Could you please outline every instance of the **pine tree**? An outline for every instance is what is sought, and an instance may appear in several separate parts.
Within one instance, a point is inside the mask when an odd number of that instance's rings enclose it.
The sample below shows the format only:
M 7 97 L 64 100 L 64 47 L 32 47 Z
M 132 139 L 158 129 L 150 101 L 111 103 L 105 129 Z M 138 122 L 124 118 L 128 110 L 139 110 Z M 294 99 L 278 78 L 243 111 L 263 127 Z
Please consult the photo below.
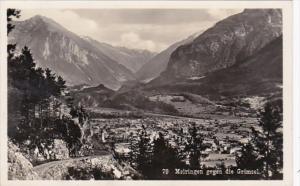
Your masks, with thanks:
M 138 143 L 134 140 L 132 131 L 129 136 L 129 143 L 130 141 L 129 150 L 130 148 L 129 156 L 128 160 L 131 166 L 135 168 L 137 167 L 135 167 L 136 165 L 136 161 L 138 152 L 137 148 L 138 150 Z
M 175 168 L 180 168 L 184 166 L 184 163 L 182 162 L 182 158 L 177 150 L 171 146 L 169 144 L 164 138 L 163 134 L 159 131 L 159 136 L 155 141 L 154 139 L 153 153 L 151 161 L 151 171 L 149 175 L 150 180 L 151 179 L 169 179 L 174 177 L 174 172 Z M 165 173 L 164 170 L 168 170 Z
M 258 159 L 258 155 L 256 151 L 251 142 L 250 142 L 246 144 L 242 147 L 240 154 L 236 154 L 236 159 L 237 167 L 241 169 L 245 169 L 254 170 L 258 168 L 260 168 L 260 164 Z
M 57 90 L 56 90 L 59 94 L 63 92 L 65 90 L 66 86 L 66 81 L 64 80 L 63 79 L 60 75 L 59 77 L 58 75 L 56 83 Z
M 277 179 L 282 177 L 281 171 L 282 167 L 283 158 L 282 139 L 282 104 L 281 100 L 276 102 L 270 102 L 266 103 L 263 110 L 259 114 L 259 126 L 261 130 L 252 129 L 254 138 L 253 140 L 260 156 L 261 156 L 260 160 L 262 161 L 262 172 L 265 179 Z
M 17 143 L 21 143 L 27 140 L 30 142 L 28 146 L 29 149 L 37 147 L 42 151 L 53 143 L 54 139 L 58 137 L 64 139 L 68 144 L 73 154 L 81 148 L 81 131 L 79 126 L 70 118 L 65 117 L 59 118 L 55 113 L 58 108 L 61 104 L 63 99 L 62 94 L 66 87 L 65 82 L 61 76 L 58 76 L 49 69 L 44 69 L 37 67 L 30 49 L 26 46 L 21 50 L 21 54 L 17 55 L 15 54 L 16 44 L 7 46 L 8 58 L 8 89 L 14 91 L 9 91 L 9 105 L 9 120 L 14 122 L 14 126 L 10 129 L 9 134 Z M 12 24 L 12 17 L 20 17 L 20 11 L 13 9 L 7 9 L 7 21 L 8 35 L 14 27 Z M 77 114 L 81 116 L 81 120 L 87 119 L 87 115 L 83 108 L 79 108 Z M 11 107 L 12 103 L 17 101 L 21 107 Z M 16 120 L 10 120 L 16 116 L 18 116 Z
M 188 143 L 186 146 L 186 150 L 189 151 L 190 155 L 189 161 L 191 169 L 192 168 L 199 168 L 200 166 L 201 151 L 204 150 L 203 141 L 202 137 L 199 135 L 198 134 L 198 130 L 195 124 L 196 123 L 192 123 L 192 127 L 189 129 L 190 139 L 189 138 Z
M 8 10 L 7 8 L 7 31 L 8 35 L 14 28 L 16 26 L 11 23 L 11 22 L 13 18 L 14 17 L 19 18 L 20 16 L 20 10 L 14 9 L 9 8 Z
M 11 23 L 13 19 L 13 17 L 18 18 L 20 17 L 20 10 L 14 9 L 9 8 L 8 10 L 7 8 L 7 36 L 15 27 L 16 26 Z M 16 44 L 9 44 L 7 45 L 8 61 L 9 61 L 13 59 L 15 50 L 16 48 Z
M 150 140 L 145 129 L 143 129 L 140 134 L 139 137 L 138 147 L 138 151 L 136 154 L 137 170 L 139 170 L 144 177 L 148 177 L 149 176 L 150 164 L 151 158 L 150 160 L 151 153 L 150 155 L 151 149 L 150 144 Z

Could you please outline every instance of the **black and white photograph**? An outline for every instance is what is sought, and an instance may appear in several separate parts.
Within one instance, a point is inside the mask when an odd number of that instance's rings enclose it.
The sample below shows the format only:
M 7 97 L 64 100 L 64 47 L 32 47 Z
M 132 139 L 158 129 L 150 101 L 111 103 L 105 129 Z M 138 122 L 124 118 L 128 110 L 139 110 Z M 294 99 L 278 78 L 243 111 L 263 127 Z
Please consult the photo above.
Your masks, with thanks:
M 284 166 L 288 151 L 284 151 L 285 136 L 283 131 L 291 129 L 291 124 L 285 123 L 284 88 L 284 65 L 291 61 L 284 61 L 284 12 L 282 8 L 253 8 L 244 7 L 222 8 L 202 7 L 190 9 L 180 8 L 82 8 L 18 8 L 6 7 L 7 33 L 7 165 L 6 173 L 8 180 L 207 180 L 284 180 L 285 175 Z

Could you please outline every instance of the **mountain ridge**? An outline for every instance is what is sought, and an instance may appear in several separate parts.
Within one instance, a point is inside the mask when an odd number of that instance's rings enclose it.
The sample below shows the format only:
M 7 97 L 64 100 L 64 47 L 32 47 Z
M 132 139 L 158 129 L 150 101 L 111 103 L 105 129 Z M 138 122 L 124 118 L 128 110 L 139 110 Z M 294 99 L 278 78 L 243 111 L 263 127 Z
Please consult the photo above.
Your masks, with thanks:
M 89 42 L 98 49 L 120 64 L 124 66 L 128 69 L 133 73 L 135 73 L 156 54 L 152 52 L 145 50 L 130 49 L 125 47 L 118 46 L 114 46 L 107 43 L 101 42 L 98 41 L 87 36 L 83 37 L 83 38 Z
M 167 48 L 156 55 L 141 67 L 136 73 L 137 78 L 141 81 L 145 83 L 147 83 L 153 79 L 159 76 L 161 72 L 163 72 L 167 67 L 170 55 L 176 50 L 176 48 L 184 44 L 186 44 L 190 42 L 198 36 L 202 32 L 197 32 L 182 40 L 174 43 Z
M 181 78 L 189 78 L 195 76 L 202 76 L 207 73 L 211 72 L 234 65 L 237 61 L 241 61 L 258 51 L 271 41 L 282 34 L 282 14 L 280 9 L 257 9 L 247 10 L 247 9 L 242 12 L 228 17 L 220 21 L 197 37 L 189 44 L 179 46 L 171 55 L 166 70 L 162 73 L 158 79 L 172 81 L 172 79 Z
M 104 84 L 110 88 L 115 90 L 121 87 L 122 83 L 126 81 L 135 80 L 135 75 L 129 70 L 96 48 L 90 43 L 80 37 L 49 18 L 38 15 L 23 21 L 14 21 L 15 28 L 9 36 L 9 42 L 13 43 L 17 43 L 17 50 L 19 50 L 26 45 L 30 48 L 37 65 L 43 68 L 49 68 L 57 74 L 62 76 L 67 82 L 68 85 L 88 84 L 94 86 L 101 83 Z
M 257 96 L 266 97 L 282 95 L 282 86 L 283 80 L 282 73 L 282 54 L 283 56 L 282 35 L 269 42 L 265 47 L 246 59 L 230 67 L 211 72 L 207 74 L 204 77 L 196 79 L 176 79 L 177 81 L 173 83 L 167 82 L 163 84 L 155 82 L 150 83 L 143 87 L 144 90 L 158 92 L 188 92 L 207 97 L 211 99 L 219 99 L 224 96 L 227 97 L 246 97 Z

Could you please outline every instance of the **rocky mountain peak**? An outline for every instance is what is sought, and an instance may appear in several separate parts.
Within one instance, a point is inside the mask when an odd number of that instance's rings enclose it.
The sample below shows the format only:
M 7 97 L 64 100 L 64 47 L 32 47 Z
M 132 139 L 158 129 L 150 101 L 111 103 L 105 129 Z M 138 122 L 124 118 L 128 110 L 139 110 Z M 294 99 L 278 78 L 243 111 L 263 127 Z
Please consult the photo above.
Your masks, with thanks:
M 245 59 L 258 51 L 271 41 L 282 34 L 282 14 L 280 9 L 247 9 L 241 13 L 231 16 L 219 22 L 199 36 L 191 43 L 178 47 L 171 55 L 166 71 L 162 73 L 162 77 L 170 79 L 183 77 L 188 78 L 197 76 L 203 76 L 210 72 L 229 67 Z
M 23 27 L 27 27 L 28 28 L 30 27 L 34 29 L 47 29 L 48 31 L 57 32 L 71 32 L 69 31 L 61 25 L 53 20 L 47 17 L 39 15 L 36 15 L 28 19 L 23 21 L 17 22 L 17 24 L 23 24 Z

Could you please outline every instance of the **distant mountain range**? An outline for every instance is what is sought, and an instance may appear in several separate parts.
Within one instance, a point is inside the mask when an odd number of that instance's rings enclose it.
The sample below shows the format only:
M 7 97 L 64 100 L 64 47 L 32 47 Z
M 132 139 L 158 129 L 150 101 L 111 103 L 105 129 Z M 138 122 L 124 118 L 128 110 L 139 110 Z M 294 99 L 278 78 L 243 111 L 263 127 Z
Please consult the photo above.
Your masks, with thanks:
M 68 31 L 50 19 L 39 16 L 20 22 L 16 22 L 16 28 L 9 39 L 20 46 L 29 45 L 39 66 L 48 67 L 64 77 L 70 85 L 85 85 L 78 89 L 78 102 L 82 101 L 91 105 L 99 105 L 100 102 L 115 103 L 115 99 L 120 101 L 125 100 L 123 104 L 129 106 L 136 102 L 134 95 L 145 102 L 147 95 L 175 93 L 190 93 L 203 96 L 210 99 L 215 98 L 235 96 L 239 97 L 280 95 L 282 90 L 282 14 L 281 9 L 247 9 L 242 12 L 231 16 L 222 20 L 204 32 L 195 34 L 171 46 L 158 54 L 112 46 L 86 37 L 80 37 Z M 122 87 L 119 91 L 113 91 Z M 92 86 L 95 88 L 86 88 Z
M 187 44 L 193 41 L 200 33 L 196 33 L 181 41 L 177 42 L 173 44 L 169 47 L 152 58 L 144 65 L 143 65 L 141 69 L 136 72 L 136 75 L 139 80 L 145 83 L 146 83 L 152 80 L 160 75 L 160 73 L 166 70 L 170 56 L 177 48 L 178 47 L 182 45 Z
M 283 81 L 282 72 L 283 59 L 282 32 L 282 12 L 278 9 L 247 9 L 240 13 L 226 18 L 196 37 L 192 36 L 187 39 L 180 42 L 176 43 L 155 56 L 139 70 L 136 74 L 144 83 L 133 83 L 136 81 L 127 81 L 125 85 L 117 92 L 105 91 L 110 93 L 105 95 L 105 100 L 95 95 L 95 90 L 89 92 L 87 97 L 79 94 L 78 102 L 84 103 L 89 106 L 96 101 L 100 105 L 119 108 L 142 109 L 145 105 L 137 105 L 138 102 L 146 102 L 147 98 L 157 95 L 183 95 L 191 101 L 190 96 L 197 98 L 206 99 L 213 103 L 217 103 L 224 99 L 229 102 L 235 99 L 245 98 L 262 97 L 268 99 L 282 99 L 282 85 Z M 167 111 L 172 109 L 164 105 L 160 105 L 160 109 Z M 152 101 L 146 104 L 153 105 Z M 152 110 L 148 106 L 146 110 Z M 192 104 L 196 104 L 192 100 Z
M 109 57 L 130 70 L 134 73 L 135 73 L 145 64 L 154 56 L 157 54 L 146 50 L 129 49 L 124 47 L 118 47 L 107 44 L 108 43 L 99 42 L 89 37 L 84 37 L 84 39 L 85 39 L 94 46 L 105 54 L 109 56 Z
M 18 44 L 19 49 L 24 46 L 29 46 L 32 52 L 38 66 L 45 68 L 49 68 L 64 78 L 69 85 L 87 84 L 92 86 L 102 84 L 110 88 L 115 90 L 121 87 L 122 83 L 126 81 L 136 80 L 134 73 L 137 70 L 155 54 L 147 51 L 133 50 L 120 47 L 114 47 L 107 44 L 98 42 L 94 40 L 83 38 L 69 31 L 54 21 L 46 17 L 40 16 L 36 16 L 23 21 L 18 21 L 14 23 L 16 26 L 12 33 L 10 33 L 9 41 Z

